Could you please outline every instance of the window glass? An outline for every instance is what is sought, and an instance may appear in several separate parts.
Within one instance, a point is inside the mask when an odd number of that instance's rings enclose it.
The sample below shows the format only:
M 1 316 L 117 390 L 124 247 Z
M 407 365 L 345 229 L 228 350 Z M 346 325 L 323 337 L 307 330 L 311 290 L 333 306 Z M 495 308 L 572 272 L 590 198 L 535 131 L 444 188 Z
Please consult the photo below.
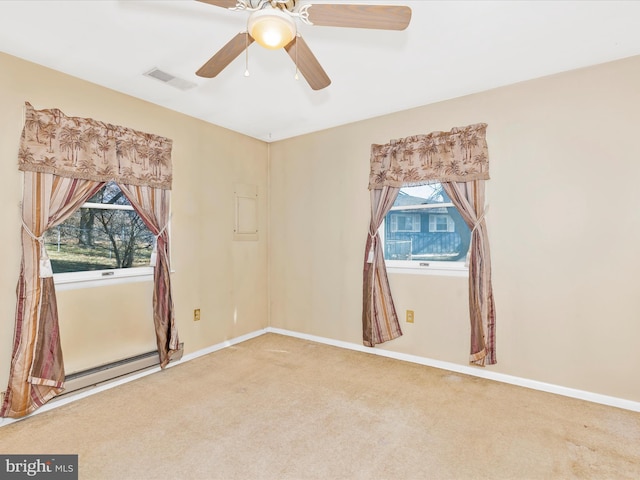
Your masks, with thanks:
M 123 193 L 114 182 L 108 183 L 62 224 L 47 231 L 45 235 L 45 242 L 54 273 L 80 272 L 96 270 L 123 269 L 149 266 L 149 260 L 153 247 L 154 237 L 130 204 Z
M 402 188 L 391 210 L 387 215 L 381 229 L 385 259 L 390 266 L 400 266 L 401 262 L 406 266 L 435 266 L 443 262 L 464 264 L 468 252 L 470 240 L 470 230 L 449 198 L 440 183 L 436 183 L 417 187 L 406 187 Z

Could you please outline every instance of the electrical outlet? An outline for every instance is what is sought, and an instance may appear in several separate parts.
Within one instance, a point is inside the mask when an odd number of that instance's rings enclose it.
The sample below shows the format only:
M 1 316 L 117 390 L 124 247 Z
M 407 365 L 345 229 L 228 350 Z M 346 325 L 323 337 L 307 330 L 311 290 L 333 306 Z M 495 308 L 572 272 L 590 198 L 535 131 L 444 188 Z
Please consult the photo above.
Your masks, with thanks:
M 412 310 L 407 310 L 406 313 L 406 322 L 409 323 L 414 323 L 414 311 Z
M 194 309 L 194 321 L 199 321 L 200 319 L 200 309 L 198 308 L 199 309 Z

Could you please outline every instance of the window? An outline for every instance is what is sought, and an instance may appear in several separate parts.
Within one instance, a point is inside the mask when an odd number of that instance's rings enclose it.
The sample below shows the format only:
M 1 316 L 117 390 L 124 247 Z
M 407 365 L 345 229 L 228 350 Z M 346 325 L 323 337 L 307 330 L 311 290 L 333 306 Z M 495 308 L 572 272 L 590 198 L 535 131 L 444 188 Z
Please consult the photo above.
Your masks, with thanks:
M 390 214 L 391 226 L 391 232 L 420 232 L 420 214 L 400 213 Z
M 455 224 L 451 216 L 444 214 L 429 214 L 429 233 L 450 232 L 455 232 Z
M 128 277 L 138 275 L 151 275 L 154 271 L 149 265 L 150 258 L 155 239 L 115 182 L 109 182 L 105 186 L 63 223 L 47 231 L 45 235 L 45 244 L 51 261 L 56 283 L 60 283 L 107 278 Z
M 389 268 L 411 268 L 440 273 L 444 271 L 466 271 L 465 262 L 469 247 L 471 235 L 470 230 L 449 198 L 440 183 L 436 183 L 417 187 L 406 187 L 402 188 L 392 208 L 385 218 L 380 230 L 385 259 Z

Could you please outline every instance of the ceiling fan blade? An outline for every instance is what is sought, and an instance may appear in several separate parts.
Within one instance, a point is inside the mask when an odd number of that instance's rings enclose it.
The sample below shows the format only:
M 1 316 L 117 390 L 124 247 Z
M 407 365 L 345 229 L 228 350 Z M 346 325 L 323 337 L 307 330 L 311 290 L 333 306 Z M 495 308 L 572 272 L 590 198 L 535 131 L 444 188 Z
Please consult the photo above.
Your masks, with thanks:
M 309 84 L 313 90 L 320 90 L 330 85 L 331 81 L 330 79 L 304 40 L 300 36 L 296 36 L 289 44 L 284 47 L 287 52 Z
M 313 25 L 391 30 L 404 30 L 409 24 L 411 17 L 411 9 L 406 6 L 380 5 L 342 4 L 313 4 L 308 7 L 309 20 Z
M 207 4 L 208 4 L 224 8 L 231 8 L 236 7 L 238 1 L 234 0 L 196 0 Z
M 244 33 L 240 33 L 235 36 L 201 67 L 195 74 L 201 77 L 211 78 L 216 76 L 230 63 L 248 47 L 255 40 L 246 32 Z

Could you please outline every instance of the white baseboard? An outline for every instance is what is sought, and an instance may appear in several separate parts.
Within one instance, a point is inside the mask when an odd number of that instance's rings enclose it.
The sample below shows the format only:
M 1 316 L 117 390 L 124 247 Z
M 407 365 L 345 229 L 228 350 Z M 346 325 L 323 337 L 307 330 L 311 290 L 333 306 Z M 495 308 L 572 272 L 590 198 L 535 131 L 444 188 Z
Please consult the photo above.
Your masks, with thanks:
M 181 360 L 169 363 L 166 368 L 171 368 L 180 364 L 268 333 L 280 334 L 356 351 L 383 356 L 395 359 L 505 383 L 619 408 L 636 412 L 640 412 L 640 402 L 628 400 L 537 381 L 495 372 L 489 370 L 447 362 L 401 353 L 380 349 L 372 348 L 361 345 L 343 341 L 271 327 L 267 327 L 211 346 L 183 356 Z M 160 366 L 135 373 L 75 394 L 52 400 L 31 414 L 19 419 L 7 418 L 0 418 L 0 427 L 5 426 L 30 417 L 56 408 L 160 371 Z
M 441 369 L 523 387 L 555 394 L 628 410 L 640 412 L 640 402 L 590 392 L 523 378 L 496 372 L 479 367 L 475 367 L 446 362 L 413 355 L 368 347 L 362 345 L 277 328 L 267 327 L 266 332 L 290 336 L 347 349 L 373 354 Z

